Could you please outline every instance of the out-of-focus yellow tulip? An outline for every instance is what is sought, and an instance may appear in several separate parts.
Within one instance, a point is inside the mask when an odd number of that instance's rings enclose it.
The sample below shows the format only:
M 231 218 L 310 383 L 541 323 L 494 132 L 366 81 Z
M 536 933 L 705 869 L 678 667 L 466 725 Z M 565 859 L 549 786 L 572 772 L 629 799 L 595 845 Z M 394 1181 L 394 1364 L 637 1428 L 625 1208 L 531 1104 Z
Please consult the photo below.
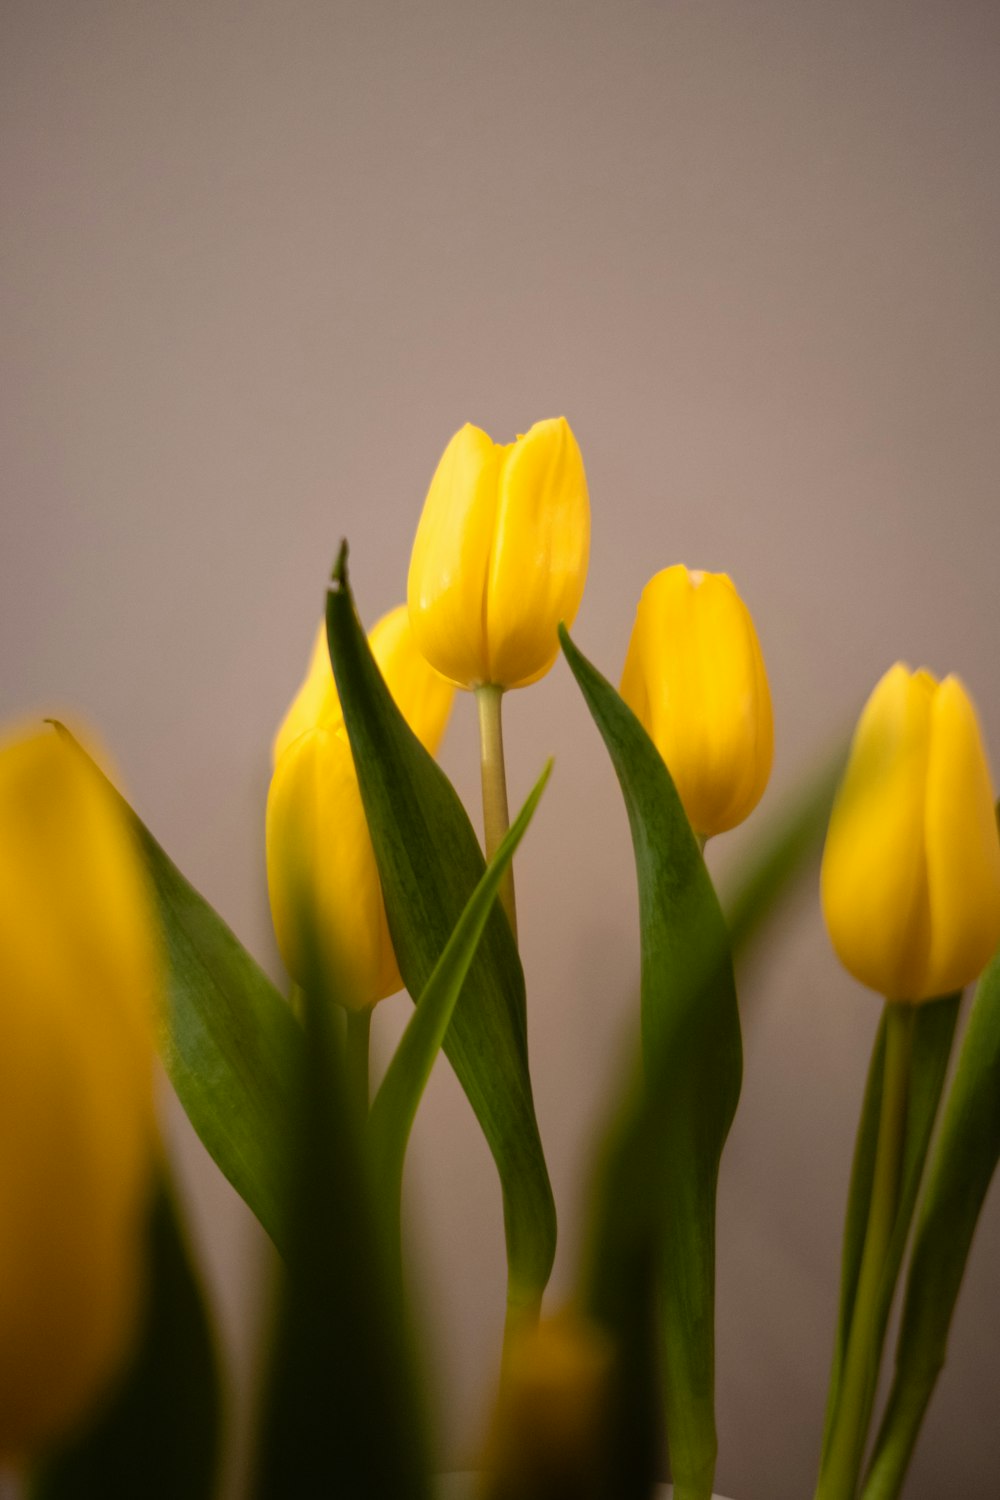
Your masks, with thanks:
M 153 1098 L 154 1015 L 160 976 L 151 907 L 137 856 L 110 793 L 80 753 L 48 730 L 0 747 L 0 1457 L 17 1458 L 56 1439 L 88 1414 L 126 1354 L 141 1292 L 155 1137 Z
M 308 673 L 279 730 L 274 743 L 275 766 L 268 799 L 266 827 L 268 881 L 275 932 L 288 972 L 299 984 L 307 982 L 310 951 L 322 962 L 342 1004 L 361 1010 L 402 988 L 388 930 L 379 878 L 350 747 L 330 663 L 324 623 L 316 636 Z M 429 665 L 416 646 L 405 604 L 382 617 L 369 634 L 370 648 L 390 691 L 406 721 L 428 751 L 435 753 L 444 734 L 454 697 L 454 686 Z
M 769 779 L 773 755 L 773 720 L 767 676 L 753 620 L 727 574 L 693 571 L 678 564 L 656 574 L 646 586 L 640 599 L 621 681 L 621 696 L 641 721 L 666 762 L 694 832 L 705 838 L 732 828 L 745 819 L 760 800 Z
M 272 778 L 266 814 L 267 869 L 273 924 L 287 972 L 301 985 L 308 982 L 311 954 L 318 958 L 336 990 L 337 999 L 349 1009 L 364 1009 L 402 988 L 386 919 L 381 887 L 348 738 L 343 725 L 315 727 L 297 736 L 279 760 Z
M 990 776 L 975 710 L 962 682 L 951 676 L 938 683 L 930 673 L 897 663 L 880 680 L 862 712 L 829 826 L 821 873 L 822 902 L 829 934 L 840 961 L 858 980 L 894 1001 L 921 1001 L 958 990 L 975 978 L 1000 942 L 1000 848 Z
M 419 648 L 437 670 L 464 689 L 490 684 L 505 688 L 525 686 L 548 672 L 558 652 L 557 625 L 573 621 L 583 594 L 589 551 L 590 517 L 586 478 L 579 447 L 565 418 L 541 421 L 510 445 L 497 444 L 484 432 L 468 423 L 451 439 L 433 476 L 415 538 L 407 584 L 410 618 Z
M 410 627 L 407 605 L 400 605 L 381 618 L 368 634 L 370 648 L 396 704 L 412 730 L 432 755 L 437 751 L 448 723 L 455 687 L 431 667 L 418 648 Z M 271 756 L 275 765 L 297 735 L 320 724 L 335 726 L 344 721 L 330 662 L 325 622 L 321 622 L 314 641 L 307 673 L 275 737 Z
M 488 1500 L 533 1500 L 556 1495 L 574 1496 L 574 1500 L 605 1494 L 607 1424 L 613 1352 L 609 1339 L 594 1325 L 570 1309 L 558 1315 L 515 1330 L 507 1353 L 503 1381 L 488 1445 L 487 1461 L 490 1475 L 485 1491 Z

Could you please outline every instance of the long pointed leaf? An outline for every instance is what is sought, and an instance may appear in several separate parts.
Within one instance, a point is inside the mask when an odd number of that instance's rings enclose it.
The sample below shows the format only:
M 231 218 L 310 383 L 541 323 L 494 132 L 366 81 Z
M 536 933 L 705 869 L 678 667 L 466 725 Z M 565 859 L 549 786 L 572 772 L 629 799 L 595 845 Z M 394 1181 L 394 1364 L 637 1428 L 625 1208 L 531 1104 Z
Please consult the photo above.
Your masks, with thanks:
M 912 1054 L 899 1193 L 895 1219 L 886 1254 L 867 1345 L 870 1352 L 858 1428 L 862 1449 L 873 1409 L 886 1327 L 909 1234 L 952 1043 L 960 999 L 956 994 L 921 1006 L 913 1016 Z M 841 1297 L 827 1404 L 821 1467 L 823 1473 L 830 1459 L 843 1391 L 844 1368 L 852 1329 L 871 1206 L 885 1063 L 885 1020 L 884 1016 L 874 1046 L 855 1151 L 844 1232 Z
M 961 996 L 957 994 L 921 1005 L 915 1014 L 908 1109 L 904 1141 L 899 1202 L 881 1284 L 872 1346 L 878 1360 L 883 1345 L 885 1330 L 909 1234 L 952 1045 Z M 871 1200 L 882 1093 L 885 1051 L 885 1021 L 883 1016 L 873 1050 L 855 1148 L 845 1224 L 842 1264 L 841 1292 L 833 1365 L 829 1384 L 823 1448 L 825 1457 L 840 1398 L 843 1367 L 854 1309 Z M 877 1381 L 878 1365 L 871 1372 L 868 1406 L 870 1414 Z
M 168 1000 L 160 1036 L 163 1061 L 182 1105 L 210 1155 L 281 1250 L 287 1125 L 292 1115 L 295 1083 L 303 1045 L 301 1027 L 276 989 L 220 917 L 182 875 L 131 808 L 116 792 L 146 864 L 159 906 L 168 966 Z
M 560 628 L 563 649 L 609 752 L 624 795 L 632 834 L 639 887 L 643 1048 L 651 1106 L 639 1112 L 636 1130 L 624 1132 L 632 1153 L 622 1162 L 620 1184 L 631 1174 L 631 1191 L 616 1190 L 617 1215 L 627 1221 L 650 1212 L 642 1200 L 652 1196 L 662 1219 L 657 1226 L 667 1428 L 676 1500 L 706 1500 L 711 1493 L 717 1445 L 714 1414 L 714 1298 L 716 1189 L 721 1153 L 738 1101 L 742 1067 L 740 1028 L 726 926 L 715 892 L 666 766 L 636 717 Z M 658 1165 L 651 1149 L 651 1123 L 658 1127 Z
M 433 972 L 398 1045 L 372 1105 L 368 1127 L 374 1178 L 384 1193 L 388 1211 L 394 1220 L 398 1211 L 405 1155 L 413 1120 L 505 872 L 533 816 L 552 769 L 549 761 L 476 886 Z
M 420 1395 L 400 1283 L 387 1254 L 358 1117 L 348 1087 L 328 974 L 314 961 L 303 994 L 306 1046 L 297 1076 L 286 1189 L 287 1254 L 278 1325 L 270 1362 L 267 1396 L 260 1426 L 262 1438 L 253 1492 L 256 1500 L 306 1500 L 327 1495 L 364 1500 L 429 1500 L 429 1468 Z
M 1000 953 L 983 973 L 975 996 L 929 1171 L 913 1244 L 896 1355 L 896 1372 L 863 1493 L 863 1500 L 893 1500 L 899 1495 L 926 1409 L 945 1358 L 949 1330 L 979 1215 L 1000 1155 Z
M 220 1396 L 216 1358 L 205 1310 L 176 1215 L 171 1188 L 161 1184 L 151 1211 L 149 1279 L 145 1309 L 136 1347 L 119 1384 L 93 1424 L 46 1461 L 31 1483 L 31 1500 L 130 1500 L 139 1495 L 145 1500 L 210 1500 L 214 1493 L 219 1452 Z
M 403 979 L 412 997 L 421 995 L 486 864 L 470 822 L 450 782 L 409 729 L 386 688 L 358 622 L 348 584 L 345 548 L 337 564 L 326 607 L 330 652 L 379 869 L 393 943 Z M 508 1305 L 536 1305 L 550 1273 L 555 1247 L 555 1210 L 537 1125 L 528 1070 L 523 971 L 506 917 L 494 904 L 442 1045 L 476 1114 L 497 1166 L 502 1188 L 508 1264 Z

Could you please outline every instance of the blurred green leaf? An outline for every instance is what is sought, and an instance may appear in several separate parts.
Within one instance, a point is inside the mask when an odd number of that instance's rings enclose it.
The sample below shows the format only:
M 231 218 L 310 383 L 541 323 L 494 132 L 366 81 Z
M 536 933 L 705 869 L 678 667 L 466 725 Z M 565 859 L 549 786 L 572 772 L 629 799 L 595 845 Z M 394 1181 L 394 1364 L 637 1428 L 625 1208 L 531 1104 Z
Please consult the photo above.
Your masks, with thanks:
M 404 981 L 412 997 L 421 995 L 486 865 L 470 821 L 448 779 L 410 731 L 387 690 L 358 622 L 347 578 L 345 546 L 335 569 L 327 605 L 327 628 L 331 657 L 377 860 L 394 948 Z M 528 1068 L 524 976 L 505 913 L 494 904 L 442 1045 L 477 1116 L 497 1166 L 502 1188 L 508 1264 L 508 1303 L 511 1309 L 537 1304 L 550 1273 L 555 1247 L 555 1210 L 537 1125 Z
M 799 786 L 765 824 L 731 891 L 726 893 L 723 900 L 734 958 L 753 944 L 801 874 L 805 866 L 819 858 L 833 802 L 846 761 L 846 747 L 842 747 Z
M 642 1022 L 646 1088 L 635 1092 L 621 1119 L 604 1174 L 604 1196 L 594 1250 L 591 1307 L 598 1313 L 622 1294 L 622 1279 L 639 1278 L 644 1252 L 655 1245 L 659 1282 L 667 1430 L 676 1500 L 706 1500 L 711 1494 L 717 1445 L 714 1412 L 714 1313 L 716 1189 L 721 1152 L 738 1102 L 742 1065 L 739 1018 L 725 921 L 698 846 L 664 762 L 637 719 L 561 628 L 562 647 L 609 752 L 625 798 L 635 853 L 640 905 Z
M 158 904 L 165 943 L 168 997 L 160 1035 L 161 1056 L 184 1110 L 210 1155 L 280 1248 L 287 1130 L 302 1047 L 301 1027 L 276 989 L 219 916 L 182 875 L 131 808 L 116 792 L 146 864 Z
M 413 1120 L 505 872 L 533 816 L 552 769 L 550 759 L 473 892 L 437 964 L 394 1053 L 372 1105 L 368 1126 L 370 1147 L 373 1157 L 373 1177 L 383 1198 L 394 1241 L 398 1244 L 398 1219 L 405 1155 Z
M 945 1358 L 949 1330 L 979 1215 L 1000 1154 L 1000 953 L 981 976 L 942 1116 L 940 1131 L 929 1168 L 911 1254 L 896 1353 L 896 1371 L 862 1495 L 864 1500 L 893 1500 L 899 1495 L 924 1415 Z
M 48 1458 L 30 1483 L 31 1500 L 175 1500 L 212 1500 L 218 1469 L 220 1400 L 215 1352 L 201 1296 L 177 1219 L 171 1190 L 161 1181 L 151 1209 L 149 1282 L 143 1318 L 133 1356 L 93 1425 Z
M 252 1490 L 255 1500 L 312 1500 L 323 1495 L 363 1500 L 430 1500 L 429 1469 L 420 1392 L 399 1277 L 390 1263 L 361 1134 L 362 1124 L 349 1093 L 333 997 L 316 962 L 302 995 L 307 1046 L 300 1054 L 285 1207 L 287 1255 L 261 1425 L 261 1445 Z
M 879 1294 L 872 1345 L 876 1364 L 869 1372 L 866 1427 L 870 1419 L 885 1331 L 912 1221 L 934 1123 L 948 1065 L 961 997 L 957 994 L 920 1005 L 915 1011 L 909 1094 L 898 1204 Z M 855 1148 L 844 1229 L 840 1303 L 824 1430 L 823 1453 L 826 1457 L 841 1394 L 841 1382 L 853 1315 L 871 1203 L 882 1096 L 885 1053 L 885 1020 L 884 1013 L 873 1048 Z

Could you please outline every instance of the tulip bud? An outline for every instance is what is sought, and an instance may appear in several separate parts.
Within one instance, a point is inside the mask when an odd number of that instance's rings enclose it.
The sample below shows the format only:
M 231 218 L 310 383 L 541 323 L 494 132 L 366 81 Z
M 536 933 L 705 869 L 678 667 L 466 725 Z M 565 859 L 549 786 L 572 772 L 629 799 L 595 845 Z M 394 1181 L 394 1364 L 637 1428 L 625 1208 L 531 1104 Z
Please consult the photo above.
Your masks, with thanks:
M 447 724 L 454 695 L 454 686 L 434 670 L 419 650 L 409 624 L 407 605 L 399 605 L 378 621 L 367 637 L 372 653 L 393 698 L 410 727 L 431 755 L 437 752 Z M 325 620 L 317 631 L 306 675 L 275 737 L 271 754 L 275 765 L 297 735 L 320 724 L 337 725 L 344 721 L 330 661 Z
M 558 623 L 571 624 L 580 603 L 587 571 L 590 525 L 588 490 L 580 450 L 566 420 L 561 418 L 539 422 L 513 444 L 501 445 L 468 423 L 449 442 L 431 482 L 415 538 L 408 579 L 409 614 L 419 648 L 438 671 L 463 688 L 489 684 L 510 688 L 527 685 L 548 672 L 558 652 Z
M 315 953 L 336 989 L 337 999 L 348 1009 L 362 1010 L 402 988 L 387 923 L 378 871 L 346 730 L 341 726 L 313 728 L 296 737 L 278 762 L 271 781 L 266 814 L 267 875 L 275 934 L 288 972 L 300 985 L 308 982 L 311 956 Z
M 0 1459 L 22 1457 L 58 1438 L 86 1417 L 128 1351 L 141 1293 L 155 1138 L 153 1095 L 154 1005 L 160 978 L 150 900 L 128 830 L 108 790 L 84 757 L 50 731 L 9 743 L 0 750 Z
M 693 830 L 704 839 L 737 826 L 753 810 L 767 786 L 773 757 L 773 726 L 770 693 L 762 655 L 751 616 L 727 575 L 693 571 L 677 564 L 656 574 L 647 584 L 640 599 L 622 677 L 621 694 L 656 745 L 668 767 Z
M 821 873 L 822 906 L 831 940 L 841 962 L 861 982 L 892 1000 L 919 1001 L 957 991 L 976 977 L 1000 941 L 1000 849 L 991 782 L 975 710 L 963 684 L 951 675 L 940 683 L 925 669 L 912 673 L 899 662 L 877 684 L 862 713 L 830 821 Z
M 310 953 L 316 953 L 342 1004 L 360 1010 L 403 988 L 389 934 L 378 871 L 330 661 L 324 622 L 317 633 L 307 674 L 276 736 L 273 749 L 275 763 L 266 814 L 267 873 L 274 929 L 288 973 L 301 985 L 308 979 Z M 430 666 L 416 646 L 405 604 L 381 618 L 369 634 L 369 645 L 396 705 L 427 751 L 435 753 L 446 729 L 455 687 Z
M 511 1339 L 487 1454 L 490 1476 L 485 1488 L 486 1500 L 584 1500 L 604 1494 L 608 1407 L 613 1367 L 612 1345 L 600 1330 L 574 1312 L 568 1311 L 534 1325 L 519 1328 Z

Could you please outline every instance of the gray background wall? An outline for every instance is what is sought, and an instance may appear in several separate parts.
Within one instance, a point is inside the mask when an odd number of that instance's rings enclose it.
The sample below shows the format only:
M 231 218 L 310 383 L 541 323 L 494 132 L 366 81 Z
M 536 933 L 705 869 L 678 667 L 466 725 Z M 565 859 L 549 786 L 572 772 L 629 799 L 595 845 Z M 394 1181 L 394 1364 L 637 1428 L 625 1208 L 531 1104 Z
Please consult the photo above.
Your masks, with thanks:
M 566 413 L 585 453 L 593 500 L 593 562 L 576 638 L 612 676 L 620 670 L 637 594 L 652 570 L 675 560 L 731 572 L 756 616 L 776 699 L 777 751 L 773 785 L 752 823 L 709 852 L 721 879 L 895 657 L 965 675 L 1000 755 L 995 568 L 1000 540 L 998 81 L 1000 14 L 993 3 L 571 3 L 228 3 L 7 0 L 2 12 L 3 340 L 0 710 L 5 718 L 58 710 L 91 722 L 111 747 L 136 805 L 182 867 L 275 973 L 261 848 L 269 739 L 302 670 L 338 538 L 350 537 L 357 597 L 368 622 L 402 597 L 412 531 L 440 448 L 466 418 L 506 439 L 540 416 Z M 796 1500 L 812 1490 L 837 1289 L 839 1234 L 856 1115 L 879 1003 L 840 972 L 828 952 L 812 884 L 744 983 L 747 1080 L 722 1174 L 719 1282 L 719 1488 L 744 1500 Z M 558 770 L 518 868 L 537 1103 L 563 1222 L 553 1302 L 571 1285 L 588 1146 L 632 1025 L 637 933 L 630 849 L 616 784 L 564 667 L 507 703 L 512 795 L 517 802 L 550 751 Z M 500 1199 L 459 1089 L 442 1065 L 420 1117 L 408 1184 L 411 1250 L 429 1344 L 444 1453 L 459 1466 L 475 1455 L 502 1319 Z M 975 1248 L 945 1371 L 908 1490 L 914 1498 L 995 1496 L 1000 1468 L 995 1389 L 1000 1371 L 1000 1203 L 994 1193 Z M 177 1118 L 170 1120 L 245 1423 L 257 1326 L 247 1291 L 266 1271 L 261 1237 Z M 478 792 L 471 702 L 460 700 L 442 759 L 472 808 Z M 408 1013 L 403 998 L 381 1008 L 375 1027 L 383 1056 Z

